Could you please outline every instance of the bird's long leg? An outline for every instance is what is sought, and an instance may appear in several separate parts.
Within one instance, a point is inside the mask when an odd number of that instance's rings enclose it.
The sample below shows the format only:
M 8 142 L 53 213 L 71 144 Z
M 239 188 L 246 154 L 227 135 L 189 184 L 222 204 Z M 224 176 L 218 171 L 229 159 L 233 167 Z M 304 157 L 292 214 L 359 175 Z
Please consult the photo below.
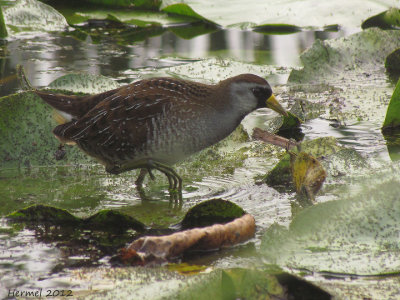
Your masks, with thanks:
M 171 191 L 171 186 L 177 193 L 177 200 L 182 201 L 182 180 L 181 178 L 174 169 L 168 166 L 158 162 L 152 161 L 148 161 L 149 165 L 153 168 L 158 170 L 166 175 L 169 181 L 170 193 L 172 199 L 172 195 L 173 191 Z
M 122 165 L 110 165 L 106 166 L 106 171 L 113 174 L 119 174 L 123 172 L 131 170 L 140 168 L 141 170 L 137 179 L 135 183 L 138 189 L 139 190 L 143 191 L 142 185 L 145 175 L 148 173 L 153 180 L 154 176 L 150 170 L 155 169 L 165 174 L 169 182 L 169 189 L 171 197 L 176 200 L 182 201 L 182 179 L 173 168 L 169 166 L 159 162 L 154 161 L 150 159 L 144 159 L 133 163 L 129 163 Z
M 139 188 L 141 188 L 145 177 L 148 172 L 148 170 L 143 168 L 139 170 L 141 171 L 140 172 L 135 182 L 136 186 Z

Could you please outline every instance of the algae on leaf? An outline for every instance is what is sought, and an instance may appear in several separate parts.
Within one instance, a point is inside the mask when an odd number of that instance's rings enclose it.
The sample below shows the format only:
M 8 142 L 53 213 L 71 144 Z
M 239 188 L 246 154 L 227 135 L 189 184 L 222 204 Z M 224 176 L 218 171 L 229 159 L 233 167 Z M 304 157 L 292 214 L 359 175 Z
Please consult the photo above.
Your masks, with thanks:
M 24 92 L 0 98 L 0 138 L 2 142 L 0 145 L 0 167 L 24 167 L 56 164 L 56 160 L 54 156 L 57 150 L 58 142 L 52 134 L 52 129 L 56 124 L 52 116 L 52 108 L 44 102 L 32 92 Z M 116 88 L 120 85 L 112 80 L 102 76 L 97 76 L 86 74 L 68 74 L 57 79 L 49 85 L 50 88 L 60 90 L 66 90 L 77 93 L 88 93 L 93 94 Z M 89 162 L 88 158 L 75 147 L 68 147 L 66 159 L 62 163 L 71 162 Z
M 6 26 L 10 35 L 16 34 L 20 32 L 31 31 L 63 31 L 67 29 L 68 25 L 64 17 L 52 7 L 36 0 L 17 0 L 12 6 L 4 8 L 3 14 Z
M 400 217 L 400 202 L 398 198 L 400 187 L 398 179 L 399 165 L 373 172 L 369 177 L 364 175 L 360 178 L 363 183 L 358 188 L 358 193 L 352 197 L 344 197 L 340 200 L 322 203 L 306 208 L 294 217 L 288 230 L 283 227 L 272 226 L 267 231 L 262 240 L 261 251 L 266 263 L 274 263 L 283 268 L 289 268 L 298 272 L 305 270 L 312 272 L 328 272 L 332 274 L 371 275 L 398 274 L 400 270 L 400 262 L 398 258 L 399 249 Z
M 369 29 L 346 37 L 324 41 L 318 40 L 311 47 L 301 54 L 300 58 L 303 64 L 303 69 L 292 71 L 288 80 L 291 83 L 319 83 L 328 81 L 333 82 L 340 80 L 344 77 L 352 77 L 364 81 L 366 76 L 362 77 L 365 73 L 379 70 L 383 67 L 384 61 L 387 55 L 396 49 L 400 47 L 400 31 L 396 30 L 385 31 L 377 29 Z
M 388 94 L 393 92 L 387 79 L 387 75 L 384 71 L 384 62 L 387 55 L 400 47 L 400 30 L 383 30 L 376 28 L 371 28 L 346 37 L 323 41 L 317 41 L 301 55 L 301 60 L 304 66 L 301 70 L 292 70 L 288 80 L 293 93 L 298 89 L 302 92 L 306 91 L 308 100 L 314 98 L 315 102 L 324 104 L 326 108 L 323 117 L 327 119 L 337 119 L 345 122 L 364 121 L 379 123 L 384 116 L 388 99 Z M 321 91 L 315 94 L 314 87 L 321 87 Z

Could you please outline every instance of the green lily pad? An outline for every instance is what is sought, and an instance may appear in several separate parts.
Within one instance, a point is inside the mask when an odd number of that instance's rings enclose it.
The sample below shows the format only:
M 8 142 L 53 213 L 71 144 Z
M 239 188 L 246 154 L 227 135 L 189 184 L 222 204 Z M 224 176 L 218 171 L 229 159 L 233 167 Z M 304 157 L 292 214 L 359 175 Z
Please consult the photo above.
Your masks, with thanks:
M 3 9 L 1 5 L 0 6 L 0 38 L 4 38 L 8 36 L 8 34 L 6 26 L 4 19 L 3 13 Z
M 347 37 L 323 41 L 317 40 L 310 48 L 303 52 L 300 58 L 304 66 L 303 69 L 292 71 L 288 80 L 291 83 L 315 83 L 328 81 L 338 80 L 344 77 L 360 77 L 366 72 L 370 72 L 383 66 L 386 56 L 400 46 L 400 30 L 384 31 L 377 29 L 369 29 L 362 32 L 351 35 Z
M 79 22 L 90 20 L 110 20 L 121 23 L 135 25 L 139 27 L 154 26 L 163 26 L 175 24 L 188 23 L 198 20 L 193 18 L 184 16 L 170 16 L 164 12 L 148 11 L 126 10 L 118 10 L 116 9 L 103 11 L 99 10 L 93 10 L 83 9 L 80 11 L 75 12 L 75 17 L 79 15 Z M 68 22 L 72 22 L 73 18 L 68 18 Z
M 187 6 L 193 16 L 192 10 L 197 15 L 199 15 L 214 23 L 224 27 L 231 27 L 250 28 L 269 24 L 274 25 L 278 25 L 282 24 L 282 20 L 293 29 L 297 27 L 309 28 L 312 27 L 322 28 L 329 25 L 336 24 L 348 28 L 354 28 L 359 27 L 362 21 L 374 14 L 386 10 L 395 5 L 395 2 L 388 0 L 378 2 L 371 0 L 355 0 L 350 2 L 343 0 L 334 2 L 324 1 L 322 5 L 319 0 L 298 0 L 286 2 L 276 1 L 259 1 L 241 2 L 237 1 L 233 2 L 227 0 L 216 3 L 212 0 L 197 1 L 193 0 L 178 1 L 164 0 L 160 9 L 179 3 L 182 7 Z
M 63 31 L 69 27 L 64 17 L 52 7 L 36 0 L 18 0 L 11 6 L 7 6 L 3 8 L 4 19 L 9 35 L 13 35 L 20 32 L 31 31 Z
M 301 55 L 301 60 L 304 66 L 302 69 L 293 69 L 289 77 L 288 82 L 291 87 L 290 97 L 306 98 L 311 101 L 325 105 L 324 118 L 342 120 L 352 122 L 359 121 L 378 122 L 384 118 L 388 101 L 388 95 L 393 89 L 387 78 L 387 74 L 382 71 L 387 55 L 400 47 L 400 30 L 383 30 L 376 28 L 371 28 L 364 31 L 346 37 L 323 41 L 317 41 Z M 316 93 L 316 88 L 321 89 Z
M 323 272 L 332 274 L 369 275 L 398 274 L 400 269 L 400 263 L 398 259 L 399 247 L 399 229 L 400 203 L 397 198 L 400 191 L 398 181 L 398 166 L 392 170 L 386 168 L 368 176 L 363 175 L 360 179 L 364 182 L 353 197 L 345 197 L 339 200 L 322 203 L 306 208 L 295 216 L 290 225 L 289 229 L 276 225 L 270 227 L 263 238 L 261 248 L 266 262 L 271 263 L 297 271 L 308 270 L 312 272 Z
M 44 165 L 50 165 L 71 162 L 77 163 L 82 162 L 89 162 L 88 158 L 75 147 L 68 147 L 66 159 L 61 162 L 57 162 L 54 156 L 59 143 L 54 137 L 52 131 L 56 124 L 53 118 L 53 111 L 51 107 L 30 91 L 17 94 L 11 95 L 0 98 L 0 113 L 2 117 L 0 120 L 0 138 L 3 141 L 0 146 L 0 167 L 24 167 Z M 68 91 L 79 93 L 86 93 L 93 94 L 116 88 L 120 85 L 112 80 L 102 76 L 97 76 L 86 74 L 68 74 L 57 79 L 48 86 L 53 89 Z
M 203 16 L 195 12 L 188 4 L 182 3 L 177 3 L 169 4 L 167 3 L 171 1 L 163 1 L 161 8 L 162 11 L 169 13 L 196 19 L 208 22 L 208 23 L 212 23 L 216 24 L 214 22 L 209 20 Z
M 139 221 L 131 217 L 115 211 L 109 210 L 103 210 L 87 218 L 79 218 L 74 216 L 65 210 L 50 206 L 40 205 L 35 205 L 19 210 L 8 215 L 6 218 L 12 222 L 27 223 L 38 225 L 52 225 L 71 226 L 78 227 L 82 229 L 88 228 L 107 231 L 125 231 L 128 229 L 133 229 L 142 232 L 145 230 L 145 225 Z
M 400 49 L 397 49 L 391 53 L 386 57 L 385 62 L 385 67 L 389 74 L 396 75 L 400 75 Z
M 399 80 L 394 91 L 389 104 L 386 115 L 383 125 L 382 130 L 386 132 L 400 127 L 400 80 Z
M 384 29 L 400 29 L 400 9 L 394 7 L 390 8 L 390 9 L 379 14 L 369 18 L 362 23 L 361 27 L 364 29 L 372 27 L 378 27 Z
M 120 85 L 115 81 L 107 77 L 99 75 L 88 74 L 82 73 L 72 73 L 57 78 L 48 85 L 48 89 L 68 91 L 76 93 L 91 94 L 95 94 L 114 89 L 118 88 Z

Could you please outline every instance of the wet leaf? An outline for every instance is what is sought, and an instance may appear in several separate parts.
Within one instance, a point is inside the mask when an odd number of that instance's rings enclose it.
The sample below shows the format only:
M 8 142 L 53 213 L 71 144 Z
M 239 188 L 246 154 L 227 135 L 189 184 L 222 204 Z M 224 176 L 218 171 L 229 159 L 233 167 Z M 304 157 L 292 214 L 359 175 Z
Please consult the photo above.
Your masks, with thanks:
M 76 93 L 95 94 L 114 89 L 120 86 L 117 82 L 107 77 L 101 75 L 97 75 L 81 73 L 72 73 L 57 78 L 48 85 L 48 89 L 68 91 Z
M 385 67 L 386 69 L 390 74 L 399 76 L 400 74 L 400 49 L 397 49 L 391 53 L 386 57 L 385 62 Z
M 321 162 L 326 172 L 327 177 L 349 174 L 352 174 L 356 172 L 362 172 L 368 165 L 365 159 L 353 149 L 344 147 L 338 144 L 337 140 L 331 136 L 308 141 L 304 141 L 301 145 L 301 150 L 316 158 L 325 157 Z M 292 171 L 290 155 L 286 154 L 262 180 L 264 182 L 273 187 L 279 191 L 284 192 L 291 191 L 292 182 Z M 295 181 L 302 183 L 307 172 L 304 168 Z M 316 174 L 323 174 L 323 171 L 316 165 Z M 307 165 L 307 161 L 304 162 L 301 158 L 298 163 Z M 316 175 L 311 173 L 311 178 Z M 296 152 L 294 149 L 290 151 Z
M 1 5 L 0 6 L 0 38 L 4 38 L 8 36 L 6 25 L 4 19 L 3 13 L 3 9 Z
M 20 93 L 0 98 L 0 114 L 2 117 L 0 120 L 0 138 L 3 142 L 0 145 L 0 166 L 5 167 L 25 167 L 43 165 L 52 165 L 56 163 L 55 155 L 57 151 L 59 143 L 53 136 L 52 131 L 56 124 L 53 118 L 52 108 L 31 92 Z M 48 88 L 79 93 L 88 93 L 93 94 L 116 88 L 120 85 L 112 80 L 105 77 L 86 74 L 68 74 L 57 79 L 50 84 Z M 89 162 L 88 158 L 75 147 L 66 147 L 66 159 L 61 163 L 76 162 Z
M 102 210 L 87 218 L 79 218 L 72 215 L 66 210 L 44 205 L 33 205 L 10 214 L 6 218 L 13 222 L 33 224 L 36 226 L 49 225 L 74 226 L 75 229 L 92 229 L 113 232 L 122 232 L 131 229 L 141 232 L 145 231 L 145 225 L 139 221 L 131 217 L 112 210 Z
M 130 10 L 114 9 L 110 10 L 108 9 L 103 11 L 98 9 L 82 9 L 74 13 L 74 15 L 66 15 L 68 19 L 67 19 L 72 25 L 77 15 L 79 18 L 75 22 L 79 21 L 79 23 L 90 20 L 110 20 L 121 23 L 135 25 L 139 27 L 172 25 L 173 24 L 189 23 L 198 20 L 189 17 L 181 16 L 170 16 L 163 12 L 159 12 Z
M 3 8 L 3 13 L 6 26 L 9 34 L 12 35 L 22 32 L 29 31 L 63 31 L 67 29 L 68 25 L 64 17 L 52 7 L 36 0 L 18 0 L 11 6 Z
M 319 161 L 314 157 L 304 152 L 297 153 L 289 152 L 290 156 L 292 176 L 295 187 L 298 194 L 305 193 L 309 200 L 314 201 L 315 199 L 315 195 L 317 194 L 326 178 L 326 173 L 323 167 Z
M 378 27 L 384 29 L 400 29 L 400 9 L 394 7 L 390 8 L 390 9 L 379 14 L 369 18 L 362 23 L 362 29 L 364 29 L 372 27 Z
M 192 275 L 200 273 L 204 271 L 208 268 L 208 266 L 196 265 L 191 265 L 187 263 L 184 263 L 176 264 L 171 263 L 167 265 L 167 269 L 173 271 L 175 271 L 181 274 L 188 275 Z
M 397 166 L 393 170 L 386 168 L 361 177 L 362 182 L 354 196 L 344 196 L 340 200 L 327 202 L 314 205 L 303 210 L 294 217 L 288 230 L 284 227 L 275 225 L 270 227 L 263 238 L 261 249 L 266 262 L 277 264 L 283 268 L 289 268 L 298 272 L 305 270 L 312 272 L 324 272 L 333 276 L 343 276 L 343 274 L 360 275 L 399 274 L 400 264 L 398 259 L 399 245 L 399 229 L 400 204 L 398 197 L 400 190 L 397 177 L 399 171 Z
M 400 47 L 400 30 L 383 30 L 376 28 L 371 28 L 364 31 L 345 37 L 324 41 L 317 41 L 300 56 L 304 67 L 298 70 L 292 70 L 288 80 L 292 90 L 291 96 L 298 91 L 298 95 L 316 103 L 322 104 L 326 107 L 321 112 L 324 118 L 342 120 L 348 122 L 356 122 L 363 121 L 373 123 L 377 123 L 384 118 L 388 101 L 387 93 L 392 93 L 393 88 L 387 79 L 387 75 L 382 71 L 386 56 Z M 317 86 L 321 90 L 316 92 Z
M 190 0 L 186 0 L 182 3 L 177 1 L 164 0 L 161 9 L 166 6 L 177 5 L 177 3 L 186 10 L 190 10 L 189 14 L 195 14 L 224 27 L 231 27 L 250 28 L 258 25 L 259 26 L 267 27 L 267 25 L 277 26 L 281 26 L 283 19 L 285 23 L 283 29 L 289 29 L 293 30 L 299 27 L 315 27 L 320 28 L 334 24 L 350 28 L 355 28 L 360 26 L 361 22 L 372 14 L 377 13 L 396 5 L 395 1 L 382 1 L 378 3 L 372 0 L 355 0 L 350 2 L 342 0 L 334 2 L 324 1 L 321 6 L 321 1 L 315 0 L 282 2 L 278 1 L 273 2 L 259 1 L 242 2 L 238 1 L 219 1 L 218 4 L 211 0 L 198 1 Z M 218 8 L 225 8 L 222 10 Z
M 188 4 L 184 3 L 177 3 L 167 4 L 171 1 L 163 1 L 161 8 L 162 11 L 169 13 L 183 16 L 200 20 L 205 21 L 209 23 L 215 24 L 214 22 L 209 20 L 203 16 L 195 12 Z
M 346 37 L 324 41 L 318 40 L 310 48 L 303 52 L 300 58 L 304 66 L 302 70 L 293 70 L 290 75 L 288 81 L 292 83 L 298 82 L 303 83 L 313 83 L 338 80 L 342 78 L 357 77 L 365 81 L 365 72 L 369 72 L 374 69 L 381 68 L 387 55 L 396 49 L 400 47 L 400 31 L 384 31 L 377 29 L 369 29 Z
M 219 30 L 216 26 L 203 22 L 195 22 L 185 26 L 173 26 L 167 29 L 172 32 L 176 35 L 184 39 L 191 39 L 197 36 L 210 33 L 215 32 Z
M 383 125 L 382 130 L 387 132 L 387 131 L 398 128 L 400 127 L 400 80 L 399 80 L 394 91 L 389 104 L 386 115 Z

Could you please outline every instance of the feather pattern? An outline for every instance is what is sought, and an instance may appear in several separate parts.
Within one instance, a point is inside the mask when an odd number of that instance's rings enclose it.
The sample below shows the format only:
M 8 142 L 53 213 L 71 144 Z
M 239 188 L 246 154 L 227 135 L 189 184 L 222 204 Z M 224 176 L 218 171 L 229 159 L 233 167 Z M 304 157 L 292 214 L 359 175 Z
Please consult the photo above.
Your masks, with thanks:
M 58 110 L 71 114 L 73 118 L 70 122 L 57 126 L 53 132 L 62 142 L 74 142 L 84 151 L 109 166 L 145 159 L 154 159 L 162 163 L 170 165 L 185 158 L 190 155 L 219 141 L 231 133 L 246 115 L 257 108 L 259 104 L 253 95 L 249 98 L 232 95 L 232 86 L 237 83 L 247 90 L 254 85 L 270 86 L 265 80 L 257 76 L 249 74 L 244 74 L 223 81 L 216 85 L 209 85 L 171 78 L 156 78 L 143 80 L 100 94 L 82 97 L 58 95 L 44 92 L 35 92 L 44 100 Z M 232 103 L 235 101 L 245 101 L 246 105 Z

